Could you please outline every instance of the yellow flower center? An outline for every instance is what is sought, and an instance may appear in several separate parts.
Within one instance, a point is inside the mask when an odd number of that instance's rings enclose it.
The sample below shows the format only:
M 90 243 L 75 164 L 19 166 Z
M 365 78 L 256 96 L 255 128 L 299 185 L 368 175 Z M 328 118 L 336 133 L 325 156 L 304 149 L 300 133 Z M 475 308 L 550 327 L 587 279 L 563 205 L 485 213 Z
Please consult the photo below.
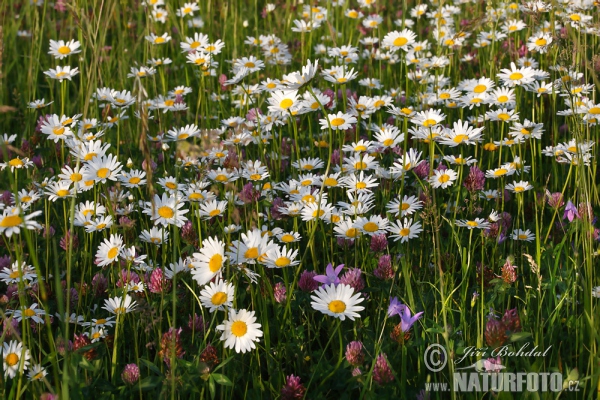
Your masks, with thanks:
M 22 160 L 17 157 L 9 161 L 9 165 L 12 167 L 18 168 L 23 166 L 24 164 Z
M 337 314 L 342 313 L 346 310 L 346 304 L 342 301 L 338 300 L 334 300 L 329 303 L 328 307 L 330 311 Z
M 519 234 L 518 237 L 520 240 L 524 240 L 528 238 L 528 236 L 524 234 Z
M 240 337 L 244 336 L 247 332 L 248 327 L 246 323 L 242 321 L 235 321 L 231 326 L 231 333 L 237 337 Z
M 481 93 L 486 91 L 487 89 L 488 88 L 484 85 L 478 84 L 480 85 L 475 86 L 473 90 L 473 92 L 477 93 Z
M 360 234 L 360 232 L 355 228 L 349 228 L 346 232 L 345 234 L 347 237 L 354 238 L 358 237 Z
M 446 100 L 450 98 L 450 94 L 448 93 L 441 93 L 439 96 L 440 99 L 445 100 Z
M 71 51 L 71 49 L 67 46 L 60 46 L 57 51 L 61 54 L 64 55 L 68 55 Z
M 345 123 L 345 119 L 341 118 L 333 118 L 335 119 L 331 120 L 331 125 L 335 127 L 337 127 L 343 125 Z
M 215 177 L 215 179 L 216 181 L 221 182 L 226 182 L 227 180 L 227 176 L 223 175 L 225 174 L 220 174 Z
M 163 206 L 158 209 L 158 215 L 163 218 L 169 219 L 173 217 L 174 215 L 174 210 L 171 208 L 167 206 Z
M 223 261 L 223 258 L 221 254 L 214 254 L 209 261 L 208 265 L 211 272 L 215 273 L 221 269 Z
M 523 78 L 523 74 L 522 74 L 519 72 L 513 72 L 509 77 L 509 79 L 514 80 L 519 80 Z
M 281 241 L 285 242 L 286 243 L 290 243 L 295 241 L 295 237 L 294 236 L 289 234 L 286 234 L 281 237 Z
M 36 312 L 30 308 L 27 309 L 23 311 L 23 315 L 28 318 L 30 318 L 35 315 L 36 315 Z
M 248 61 L 250 62 L 246 62 L 245 65 L 245 67 L 250 68 L 255 68 L 255 63 Z
M 600 107 L 593 107 L 588 110 L 588 114 L 593 114 L 595 115 L 600 114 Z
M 214 217 L 220 215 L 221 213 L 220 209 L 214 209 L 209 212 L 209 216 L 212 217 Z
M 363 162 L 364 161 L 360 161 L 354 164 L 354 168 L 357 170 L 362 170 L 367 168 L 367 163 Z
M 76 182 L 78 182 L 82 180 L 82 174 L 78 173 L 74 173 L 70 175 L 70 177 L 71 181 Z
M 165 42 L 165 39 L 162 37 L 156 37 L 154 41 L 155 44 L 160 44 Z
M 450 176 L 446 174 L 444 174 L 439 177 L 439 182 L 444 183 L 448 182 L 450 180 Z
M 101 223 L 97 225 L 96 228 L 98 230 L 104 229 L 106 226 L 106 224 L 105 223 Z
M 129 183 L 134 185 L 140 183 L 141 179 L 138 177 L 133 177 L 129 179 Z
M 393 145 L 394 141 L 394 140 L 390 138 L 383 140 L 383 145 L 387 147 L 389 147 Z
M 260 180 L 262 177 L 262 175 L 260 174 L 253 174 L 248 177 L 252 180 Z
M 536 40 L 535 43 L 538 46 L 545 46 L 547 44 L 547 40 L 543 38 L 540 38 Z
M 19 358 L 17 354 L 15 353 L 10 353 L 4 359 L 6 364 L 10 367 L 14 366 L 19 362 Z
M 327 177 L 324 182 L 325 186 L 337 186 L 338 182 L 335 178 Z
M 63 189 L 56 191 L 56 195 L 59 197 L 64 197 L 70 194 L 69 190 Z
M 251 247 L 253 248 L 249 248 L 244 254 L 244 257 L 248 259 L 256 259 L 259 255 L 258 248 L 256 247 Z
M 438 123 L 433 119 L 428 119 L 424 121 L 423 124 L 424 127 L 429 127 L 434 125 Z
M 379 227 L 376 223 L 369 221 L 363 227 L 364 230 L 368 232 L 374 232 L 378 230 L 379 228 Z
M 227 294 L 224 292 L 217 292 L 211 297 L 211 301 L 213 305 L 219 306 L 226 302 L 227 300 Z
M 109 175 L 110 171 L 110 169 L 108 168 L 100 168 L 97 172 L 97 176 L 100 178 L 104 179 L 105 178 Z
M 315 201 L 315 197 L 312 195 L 306 195 L 302 197 L 302 201 L 307 203 L 311 203 Z
M 410 233 L 410 229 L 408 228 L 404 228 L 400 230 L 399 234 L 404 237 L 409 236 Z
M 454 136 L 453 141 L 456 143 L 461 143 L 466 140 L 468 139 L 468 135 L 461 134 Z
M 505 113 L 498 114 L 497 118 L 503 121 L 508 121 L 506 120 L 510 119 L 510 115 L 506 113 Z
M 405 45 L 408 43 L 408 39 L 404 37 L 398 37 L 393 41 L 393 45 L 397 47 L 400 47 Z
M 288 258 L 283 256 L 281 257 L 280 257 L 275 261 L 275 265 L 278 267 L 284 267 L 288 266 L 291 262 L 292 261 Z
M 500 176 L 505 175 L 508 171 L 507 169 L 501 168 L 497 170 L 494 173 L 495 176 Z
M 477 227 L 478 225 L 478 223 L 474 221 L 467 221 L 466 224 L 467 225 L 471 227 Z
M 314 217 L 314 218 L 323 216 L 325 213 L 325 211 L 323 210 L 315 210 L 314 212 L 313 210 L 312 217 Z
M 119 251 L 118 247 L 113 247 L 108 251 L 107 256 L 109 259 L 113 259 L 117 257 Z
M 280 103 L 280 107 L 285 110 L 286 110 L 292 106 L 293 104 L 293 100 L 289 99 L 285 98 L 287 99 L 283 99 Z

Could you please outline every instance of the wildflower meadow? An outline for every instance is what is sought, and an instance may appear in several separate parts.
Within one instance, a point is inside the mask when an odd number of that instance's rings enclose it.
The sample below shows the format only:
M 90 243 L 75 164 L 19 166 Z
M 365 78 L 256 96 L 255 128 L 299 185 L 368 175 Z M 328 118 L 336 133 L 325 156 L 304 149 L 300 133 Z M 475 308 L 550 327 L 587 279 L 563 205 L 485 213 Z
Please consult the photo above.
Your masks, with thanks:
M 0 10 L 0 399 L 596 399 L 600 392 L 600 259 L 600 183 L 597 158 L 600 134 L 600 3 L 596 0 L 454 0 L 282 0 L 271 3 L 260 0 L 2 0 Z

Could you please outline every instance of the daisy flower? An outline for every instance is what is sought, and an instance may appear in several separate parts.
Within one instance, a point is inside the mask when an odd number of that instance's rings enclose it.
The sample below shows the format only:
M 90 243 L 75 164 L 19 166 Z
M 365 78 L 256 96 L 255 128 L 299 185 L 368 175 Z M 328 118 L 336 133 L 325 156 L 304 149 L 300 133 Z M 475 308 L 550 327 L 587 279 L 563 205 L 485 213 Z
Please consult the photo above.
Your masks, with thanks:
M 125 297 L 118 297 L 110 298 L 105 300 L 105 304 L 102 308 L 113 314 L 118 315 L 125 314 L 134 311 L 136 305 L 136 301 L 134 301 L 130 295 L 126 294 Z
M 396 217 L 399 216 L 404 217 L 408 215 L 412 215 L 416 211 L 422 208 L 422 202 L 415 196 L 410 196 L 404 195 L 402 199 L 397 199 L 390 202 L 386 205 L 386 207 L 390 213 L 394 214 Z
M 50 49 L 49 54 L 53 55 L 56 59 L 62 59 L 66 57 L 71 54 L 81 53 L 80 47 L 81 45 L 79 41 L 71 40 L 67 42 L 60 40 L 58 41 L 50 40 Z
M 111 234 L 109 239 L 104 239 L 103 243 L 99 246 L 95 256 L 96 257 L 97 265 L 101 267 L 108 265 L 117 260 L 120 252 L 123 247 L 123 239 L 121 235 Z
M 121 163 L 118 161 L 116 156 L 112 155 L 104 156 L 97 156 L 87 163 L 87 168 L 83 177 L 83 181 L 95 180 L 93 181 L 105 183 L 108 180 L 117 181 L 119 173 L 123 167 Z
M 42 211 L 36 211 L 28 215 L 22 214 L 20 207 L 10 207 L 3 210 L 0 215 L 0 234 L 3 234 L 10 238 L 14 234 L 19 234 L 22 227 L 30 230 L 37 229 L 41 229 L 42 226 L 32 219 L 42 214 Z
M 276 234 L 276 237 L 280 242 L 285 243 L 290 243 L 297 242 L 301 239 L 301 235 L 297 232 L 289 231 L 291 232 L 282 232 L 278 234 Z
M 515 181 L 514 180 L 512 184 L 506 184 L 505 189 L 510 191 L 513 193 L 521 193 L 525 191 L 533 189 L 533 186 L 526 181 L 522 181 L 518 182 Z
M 383 39 L 382 45 L 387 47 L 394 51 L 401 49 L 407 51 L 409 46 L 410 46 L 414 43 L 416 38 L 416 34 L 412 31 L 408 29 L 404 29 L 404 30 L 400 32 L 396 31 L 388 32 Z
M 205 220 L 209 220 L 215 217 L 223 216 L 227 206 L 227 201 L 210 200 L 212 201 L 207 201 L 200 205 L 200 209 L 196 213 L 196 215 Z
M 319 122 L 323 130 L 328 129 L 330 125 L 332 130 L 347 130 L 351 128 L 353 124 L 357 122 L 356 117 L 347 114 L 340 111 L 336 114 L 328 114 L 326 119 L 320 119 Z
M 413 223 L 412 219 L 404 218 L 402 221 L 390 222 L 390 225 L 386 229 L 391 233 L 390 238 L 392 238 L 396 241 L 400 240 L 402 244 L 406 242 L 410 239 L 418 238 L 419 234 L 423 231 L 421 224 L 418 222 Z
M 171 37 L 170 37 L 167 32 L 160 36 L 158 36 L 153 33 L 149 34 L 151 35 L 145 36 L 146 40 L 150 42 L 154 45 L 164 44 L 171 40 Z
M 61 83 L 65 79 L 72 80 L 70 79 L 79 73 L 78 68 L 71 69 L 71 66 L 66 66 L 62 67 L 57 65 L 56 69 L 49 69 L 48 71 L 44 71 L 45 75 L 52 79 L 58 79 Z
M 232 308 L 229 312 L 228 319 L 223 322 L 223 324 L 216 326 L 216 330 L 224 331 L 219 339 L 225 342 L 224 347 L 235 349 L 236 353 L 245 353 L 255 348 L 254 342 L 259 341 L 259 338 L 263 336 L 263 332 L 260 330 L 261 324 L 256 323 L 255 311 L 248 311 L 244 309 L 237 311 Z
M 513 175 L 516 171 L 516 169 L 512 167 L 508 164 L 506 164 L 501 166 L 501 167 L 486 171 L 486 178 L 500 178 L 506 176 Z
M 195 2 L 186 2 L 183 7 L 181 7 L 176 11 L 176 15 L 180 17 L 193 16 L 195 11 L 200 11 L 200 9 L 197 3 Z
M 24 348 L 23 344 L 12 339 L 10 342 L 4 342 L 3 346 L 0 352 L 3 360 L 3 366 L 5 378 L 14 378 L 21 368 L 26 371 L 29 364 L 30 354 L 29 350 Z
M 473 220 L 457 220 L 455 223 L 456 226 L 461 227 L 465 227 L 469 229 L 470 230 L 475 228 L 482 229 L 487 229 L 490 227 L 490 223 L 488 222 L 483 218 L 476 218 Z
M 496 75 L 502 81 L 503 85 L 509 87 L 513 87 L 519 85 L 526 85 L 532 83 L 535 79 L 535 73 L 532 68 L 528 67 L 517 68 L 514 62 L 511 62 L 511 69 L 501 69 L 501 72 Z
M 444 114 L 437 110 L 428 110 L 426 111 L 418 112 L 412 117 L 411 122 L 417 125 L 422 126 L 426 128 L 432 128 L 442 122 L 446 118 L 445 114 Z
M 192 272 L 192 276 L 197 282 L 201 286 L 212 280 L 216 276 L 221 276 L 221 271 L 227 258 L 224 254 L 225 248 L 225 244 L 218 239 L 210 237 L 203 240 L 201 249 L 199 253 L 193 253 L 193 258 L 197 261 L 192 262 L 193 269 Z
M 535 236 L 529 229 L 524 231 L 520 229 L 515 229 L 511 234 L 511 239 L 516 240 L 531 242 L 535 239 Z
M 28 108 L 35 109 L 40 109 L 45 107 L 53 103 L 53 101 L 48 103 L 45 103 L 45 99 L 43 98 L 40 100 L 35 100 L 29 103 L 28 104 Z
M 152 202 L 146 202 L 143 213 L 149 215 L 156 225 L 173 225 L 180 227 L 184 225 L 187 220 L 185 214 L 190 210 L 186 209 L 180 209 L 186 205 L 177 195 L 169 196 L 164 192 L 161 198 L 156 194 L 155 194 Z
M 216 282 L 211 282 L 203 288 L 200 294 L 200 300 L 203 306 L 209 308 L 209 312 L 211 313 L 217 310 L 224 310 L 233 306 L 234 294 L 234 287 L 231 283 L 217 279 Z
M 297 168 L 301 170 L 310 171 L 314 169 L 318 169 L 323 168 L 325 164 L 324 163 L 320 158 L 303 158 L 305 159 L 300 159 L 292 163 L 292 167 Z
M 491 121 L 512 122 L 519 120 L 519 113 L 514 110 L 509 110 L 506 108 L 501 108 L 503 109 L 493 110 L 487 111 L 485 115 L 486 119 Z
M 358 217 L 353 226 L 358 229 L 363 233 L 367 235 L 372 236 L 378 235 L 386 232 L 389 222 L 387 218 L 383 218 L 377 215 L 373 215 L 369 217 Z
M 146 179 L 144 179 L 146 176 L 146 172 L 141 170 L 132 170 L 128 172 L 123 172 L 119 175 L 118 179 L 122 185 L 128 188 L 132 188 L 139 187 L 146 184 Z
M 23 319 L 30 319 L 39 324 L 45 322 L 42 317 L 45 315 L 45 311 L 43 309 L 39 308 L 37 303 L 33 303 L 31 306 L 20 309 L 13 312 L 9 311 L 6 312 L 7 316 L 12 314 L 15 320 L 20 321 Z
M 361 315 L 357 314 L 365 308 L 357 305 L 365 300 L 359 294 L 354 294 L 354 290 L 351 286 L 344 284 L 330 284 L 324 285 L 318 288 L 311 297 L 312 300 L 311 305 L 315 310 L 344 321 L 346 317 L 353 321 Z
M 295 266 L 299 264 L 301 260 L 296 260 L 299 250 L 289 249 L 282 247 L 278 246 L 266 252 L 266 256 L 264 262 L 265 266 L 272 268 L 282 268 Z
M 355 227 L 354 222 L 351 218 L 346 218 L 335 224 L 334 230 L 336 237 L 341 238 L 348 240 L 353 240 L 361 236 L 362 234 L 361 230 Z
M 33 364 L 30 369 L 28 373 L 28 377 L 30 381 L 36 381 L 41 380 L 47 375 L 47 371 L 41 365 L 37 364 Z
M 271 92 L 271 96 L 268 100 L 269 104 L 269 112 L 277 114 L 286 114 L 294 109 L 294 105 L 298 103 L 298 90 L 292 90 L 290 91 L 275 91 Z
M 454 181 L 457 179 L 458 175 L 453 169 L 447 169 L 442 171 L 438 170 L 434 170 L 434 175 L 430 177 L 429 182 L 434 189 L 440 188 L 444 189 L 448 187 L 453 185 Z

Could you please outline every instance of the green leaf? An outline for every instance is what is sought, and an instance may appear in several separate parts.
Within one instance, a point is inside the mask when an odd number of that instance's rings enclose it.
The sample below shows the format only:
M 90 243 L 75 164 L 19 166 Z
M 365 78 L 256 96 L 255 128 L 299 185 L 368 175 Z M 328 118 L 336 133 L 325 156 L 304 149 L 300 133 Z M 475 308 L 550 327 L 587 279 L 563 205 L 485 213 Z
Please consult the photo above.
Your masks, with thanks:
M 511 334 L 510 339 L 513 342 L 523 340 L 532 336 L 533 335 L 529 332 L 519 332 Z
M 153 372 L 158 375 L 162 375 L 158 367 L 149 361 L 141 358 L 139 360 L 141 364 L 145 365 L 147 367 Z
M 216 392 L 215 381 L 212 375 L 210 375 L 209 380 L 209 390 L 211 399 L 214 399 L 216 395 Z
M 217 383 L 221 385 L 228 386 L 233 386 L 233 384 L 228 377 L 222 374 L 212 373 L 211 376 L 214 380 Z
M 213 371 L 215 372 L 226 365 L 227 364 L 232 360 L 235 358 L 232 356 L 231 356 L 218 365 Z

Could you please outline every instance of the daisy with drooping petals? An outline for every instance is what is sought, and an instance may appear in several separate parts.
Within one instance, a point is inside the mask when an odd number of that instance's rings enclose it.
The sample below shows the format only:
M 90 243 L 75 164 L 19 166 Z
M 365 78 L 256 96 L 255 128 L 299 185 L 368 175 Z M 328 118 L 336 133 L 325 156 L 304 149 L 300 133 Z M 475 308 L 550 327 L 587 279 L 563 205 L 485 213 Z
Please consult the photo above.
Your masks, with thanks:
M 125 314 L 134 311 L 136 305 L 136 301 L 133 301 L 132 297 L 128 294 L 123 297 L 118 297 L 110 298 L 105 300 L 105 304 L 102 308 L 113 314 L 118 315 Z
M 526 181 L 522 181 L 518 182 L 514 181 L 513 182 L 512 184 L 506 184 L 505 189 L 510 191 L 513 193 L 520 193 L 533 189 L 533 186 Z
M 223 324 L 216 326 L 216 330 L 224 331 L 219 339 L 225 342 L 224 347 L 235 349 L 236 353 L 245 353 L 255 348 L 254 342 L 260 341 L 258 339 L 264 335 L 260 329 L 262 324 L 255 323 L 256 319 L 254 311 L 248 311 L 244 309 L 238 311 L 230 309 L 228 319 L 223 322 Z
M 361 315 L 357 312 L 364 310 L 364 306 L 357 306 L 365 299 L 359 294 L 354 294 L 354 289 L 348 285 L 339 283 L 338 285 L 333 284 L 325 285 L 318 288 L 311 297 L 312 300 L 311 305 L 315 310 L 344 321 L 346 317 L 353 321 Z
M 267 252 L 264 263 L 266 267 L 273 268 L 282 268 L 295 266 L 299 264 L 301 260 L 295 260 L 298 254 L 298 250 L 291 249 L 287 249 L 285 246 L 281 247 L 277 246 L 277 247 L 272 249 Z
M 146 40 L 150 42 L 154 45 L 157 45 L 164 44 L 171 40 L 171 37 L 170 37 L 167 32 L 160 36 L 158 36 L 153 33 L 149 34 L 151 35 L 145 36 Z
M 152 227 L 149 231 L 144 229 L 139 236 L 142 241 L 147 243 L 151 243 L 158 246 L 164 243 L 168 242 L 169 233 L 166 229 L 156 227 Z
M 56 69 L 50 69 L 43 73 L 52 79 L 58 79 L 61 83 L 65 79 L 72 80 L 70 79 L 79 73 L 78 68 L 71 69 L 71 66 L 66 66 L 62 67 L 57 65 Z
M 473 220 L 457 220 L 455 224 L 456 226 L 461 227 L 465 227 L 470 230 L 475 228 L 482 229 L 487 229 L 490 227 L 490 223 L 488 222 L 483 218 L 476 218 Z
M 216 276 L 221 276 L 221 272 L 227 258 L 225 255 L 225 244 L 218 239 L 210 237 L 203 240 L 201 249 L 199 253 L 193 253 L 193 258 L 197 261 L 192 262 L 193 269 L 192 272 L 192 276 L 197 282 L 201 286 L 212 280 Z
M 111 234 L 110 239 L 104 239 L 103 243 L 99 246 L 95 256 L 96 257 L 97 265 L 101 267 L 108 265 L 117 260 L 120 252 L 123 247 L 123 240 L 121 235 Z
M 200 300 L 203 306 L 209 308 L 209 312 L 211 313 L 218 310 L 224 310 L 233 306 L 234 294 L 234 287 L 231 283 L 217 279 L 217 282 L 211 282 L 203 288 L 200 294 Z

